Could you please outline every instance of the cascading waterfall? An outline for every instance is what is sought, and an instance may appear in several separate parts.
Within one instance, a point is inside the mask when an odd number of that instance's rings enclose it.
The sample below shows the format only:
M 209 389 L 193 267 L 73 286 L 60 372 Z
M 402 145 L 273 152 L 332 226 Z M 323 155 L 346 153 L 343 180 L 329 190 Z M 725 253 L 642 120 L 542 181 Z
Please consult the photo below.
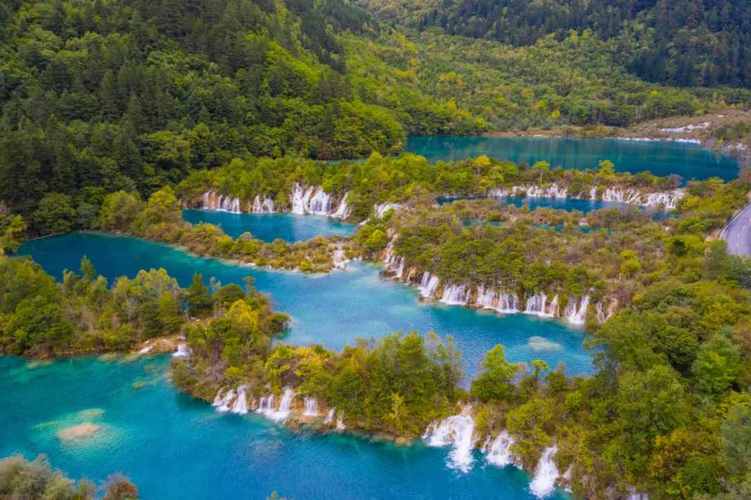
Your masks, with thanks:
M 508 293 L 491 288 L 486 288 L 482 285 L 477 288 L 476 299 L 476 306 L 492 310 L 504 314 L 510 314 L 519 313 L 518 299 L 516 295 Z
M 500 467 L 505 467 L 514 464 L 514 458 L 511 452 L 511 447 L 514 443 L 514 440 L 506 430 L 504 430 L 494 439 L 488 438 L 483 446 L 482 450 L 485 455 L 486 461 L 491 464 Z
M 544 498 L 549 495 L 554 491 L 556 482 L 560 474 L 554 461 L 554 457 L 557 451 L 557 447 L 553 446 L 545 449 L 541 458 L 536 467 L 533 479 L 530 484 L 530 490 L 537 498 Z
M 424 272 L 422 277 L 421 282 L 419 289 L 421 297 L 428 299 L 434 296 L 439 284 L 439 277 L 431 275 L 432 274 L 428 272 Z
M 234 389 L 229 389 L 226 393 L 222 393 L 221 388 L 216 396 L 214 402 L 211 404 L 220 412 L 226 412 L 230 411 L 232 404 L 236 397 Z
M 243 415 L 248 413 L 248 408 L 247 403 L 246 392 L 247 386 L 243 385 L 237 388 L 237 396 L 235 400 L 230 409 L 231 413 L 239 414 Z
M 526 314 L 535 315 L 543 317 L 558 317 L 558 298 L 557 294 L 549 304 L 546 293 L 539 293 L 531 296 L 527 300 L 524 312 Z
M 291 199 L 292 201 L 292 207 L 291 212 L 295 214 L 302 215 L 309 214 L 327 216 L 344 219 L 348 218 L 351 212 L 347 201 L 348 193 L 344 195 L 335 209 L 333 196 L 326 192 L 320 187 L 308 187 L 307 189 L 298 183 L 293 186 Z
M 461 414 L 448 417 L 441 421 L 430 424 L 424 433 L 423 438 L 429 446 L 436 447 L 453 446 L 449 455 L 448 466 L 466 473 L 471 469 L 473 461 L 473 450 L 475 446 L 475 437 L 474 432 L 475 424 L 470 412 L 472 408 L 466 407 Z
M 275 205 L 272 199 L 267 197 L 262 199 L 259 195 L 256 195 L 252 204 L 251 208 L 251 212 L 256 213 L 275 213 Z
M 332 259 L 335 269 L 343 269 L 347 268 L 347 263 L 348 265 L 349 260 L 346 255 L 345 249 L 341 246 L 337 246 L 332 255 Z
M 579 300 L 573 297 L 570 297 L 564 313 L 567 321 L 572 324 L 577 325 L 583 325 L 586 321 L 587 312 L 590 300 L 589 296 L 585 295 Z
M 318 404 L 316 399 L 311 397 L 304 397 L 304 409 L 303 416 L 308 417 L 318 417 Z
M 381 204 L 375 205 L 374 209 L 376 218 L 383 218 L 386 213 L 390 210 L 394 210 L 395 211 L 401 208 L 401 204 L 391 203 L 386 202 Z
M 346 193 L 342 198 L 337 208 L 331 216 L 335 218 L 344 219 L 350 218 L 351 211 L 348 204 L 347 200 L 350 193 Z
M 189 357 L 192 353 L 191 349 L 190 349 L 186 343 L 182 342 L 178 344 L 177 349 L 172 355 L 173 357 L 178 358 L 185 358 Z
M 467 305 L 468 301 L 468 287 L 461 285 L 449 285 L 444 288 L 442 297 L 440 301 L 443 303 L 450 305 Z
M 336 421 L 336 425 L 335 427 L 337 431 L 342 431 L 346 430 L 346 425 L 345 425 L 342 417 L 340 416 L 339 416 Z
M 330 425 L 334 423 L 334 420 L 336 412 L 335 408 L 331 408 L 327 413 L 327 414 L 324 421 L 325 424 Z
M 645 193 L 633 188 L 624 188 L 613 186 L 601 189 L 594 185 L 588 192 L 588 199 L 595 201 L 600 200 L 608 202 L 615 202 L 646 207 L 656 207 L 661 206 L 666 210 L 672 210 L 676 208 L 678 203 L 685 195 L 685 190 L 679 189 L 662 192 Z M 576 195 L 570 196 L 567 188 L 554 184 L 546 187 L 534 185 L 513 186 L 509 189 L 501 188 L 493 189 L 488 192 L 488 198 L 507 198 L 513 196 L 523 196 L 529 198 L 574 199 L 587 199 L 587 194 Z
M 265 397 L 260 398 L 259 404 L 257 412 L 274 421 L 281 422 L 287 419 L 290 414 L 291 405 L 295 395 L 294 391 L 290 388 L 285 388 L 279 403 L 278 409 L 275 408 L 275 398 L 273 394 Z
M 320 187 L 315 189 L 315 190 L 310 198 L 309 205 L 309 212 L 316 215 L 328 215 L 332 212 L 330 208 L 331 202 L 331 196 Z

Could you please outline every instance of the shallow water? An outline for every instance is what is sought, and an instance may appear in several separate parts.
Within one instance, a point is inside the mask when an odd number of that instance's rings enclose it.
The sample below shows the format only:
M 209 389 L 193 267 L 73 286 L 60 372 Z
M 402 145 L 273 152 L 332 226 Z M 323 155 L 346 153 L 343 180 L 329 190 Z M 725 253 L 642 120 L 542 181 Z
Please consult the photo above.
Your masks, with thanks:
M 301 216 L 288 213 L 262 214 L 236 214 L 215 211 L 191 209 L 183 210 L 183 218 L 192 224 L 209 223 L 222 227 L 225 233 L 233 237 L 238 237 L 241 233 L 249 232 L 257 239 L 270 242 L 276 239 L 280 239 L 290 242 L 295 242 L 310 239 L 316 236 L 349 236 L 354 233 L 356 226 L 329 217 L 309 215 Z
M 457 160 L 484 155 L 529 165 L 545 160 L 555 167 L 586 169 L 596 168 L 601 160 L 610 160 L 615 164 L 616 170 L 631 172 L 649 171 L 656 175 L 665 176 L 673 174 L 679 175 L 685 179 L 702 179 L 717 177 L 727 180 L 737 177 L 740 165 L 734 158 L 714 152 L 699 145 L 672 141 L 633 141 L 610 139 L 456 136 L 411 136 L 408 141 L 406 150 L 427 157 L 430 161 L 445 160 Z
M 79 358 L 32 366 L 19 359 L 0 357 L 0 457 L 22 452 L 28 459 L 45 452 L 53 466 L 76 478 L 85 477 L 99 482 L 115 471 L 126 474 L 138 485 L 143 499 L 196 499 L 241 498 L 264 499 L 274 491 L 291 499 L 344 499 L 443 498 L 460 499 L 499 498 L 518 500 L 531 498 L 528 475 L 512 467 L 500 468 L 487 464 L 477 453 L 474 468 L 465 474 L 446 468 L 448 450 L 417 446 L 401 447 L 338 435 L 294 434 L 259 417 L 216 414 L 209 405 L 175 391 L 166 377 L 167 357 L 159 357 L 128 362 L 122 360 L 105 362 L 95 358 Z M 87 422 L 101 426 L 101 431 L 87 439 L 65 442 L 56 435 L 62 428 Z M 565 498 L 561 492 L 550 498 Z
M 378 266 L 353 262 L 350 270 L 315 276 L 292 272 L 281 272 L 236 265 L 213 259 L 200 258 L 167 246 L 133 238 L 91 233 L 74 233 L 66 235 L 30 241 L 21 248 L 21 254 L 30 255 L 58 280 L 65 269 L 78 269 L 81 257 L 85 255 L 92 260 L 98 272 L 111 280 L 119 276 L 133 276 L 141 269 L 164 268 L 184 286 L 189 284 L 194 273 L 201 272 L 207 280 L 210 276 L 225 284 L 234 283 L 243 284 L 246 276 L 253 276 L 257 289 L 270 295 L 275 308 L 292 315 L 292 325 L 284 340 L 297 344 L 319 343 L 338 350 L 358 338 L 377 338 L 394 331 L 416 331 L 423 333 L 433 330 L 442 336 L 451 335 L 462 353 L 467 376 L 476 373 L 481 359 L 488 350 L 500 342 L 504 345 L 509 359 L 518 362 L 542 359 L 552 367 L 564 363 L 569 374 L 590 374 L 593 369 L 591 355 L 583 348 L 584 334 L 557 321 L 540 319 L 524 315 L 499 316 L 494 313 L 420 302 L 416 290 L 380 277 Z M 547 339 L 548 343 L 535 342 L 535 337 Z

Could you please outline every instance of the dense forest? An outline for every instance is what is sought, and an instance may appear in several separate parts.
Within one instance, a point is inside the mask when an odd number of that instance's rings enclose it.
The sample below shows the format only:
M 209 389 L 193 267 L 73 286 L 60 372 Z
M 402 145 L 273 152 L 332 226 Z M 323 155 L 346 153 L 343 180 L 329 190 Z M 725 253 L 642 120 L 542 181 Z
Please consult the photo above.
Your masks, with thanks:
M 103 495 L 97 495 L 97 485 L 87 480 L 74 481 L 65 476 L 62 472 L 53 470 L 45 457 L 40 455 L 34 461 L 29 461 L 20 456 L 14 456 L 0 460 L 0 494 L 3 498 L 22 499 L 48 498 L 52 499 L 91 500 L 98 498 L 105 500 L 138 500 L 139 494 L 137 487 L 126 478 L 117 474 L 110 476 L 100 489 L 105 491 Z
M 552 0 L 537 2 L 522 0 L 451 0 L 439 2 L 435 0 L 361 0 L 360 2 L 385 18 L 409 23 L 418 27 L 440 26 L 452 34 L 492 39 L 516 46 L 531 45 L 548 35 L 564 38 L 572 31 L 592 30 L 600 39 L 610 41 L 622 64 L 639 76 L 647 80 L 681 86 L 712 86 L 716 85 L 751 86 L 751 5 L 745 0 L 724 0 L 708 2 L 700 0 L 622 0 L 615 2 L 607 0 Z
M 408 134 L 473 134 L 487 131 L 574 126 L 628 126 L 644 120 L 750 105 L 751 91 L 734 87 L 688 89 L 648 83 L 631 74 L 619 58 L 624 51 L 590 31 L 537 37 L 534 44 L 517 47 L 495 41 L 449 36 L 432 29 L 416 34 L 382 24 L 363 9 L 343 0 L 273 2 L 257 0 L 129 1 L 13 0 L 0 7 L 0 207 L 24 214 L 33 234 L 49 232 L 47 221 L 62 216 L 75 219 L 75 227 L 91 226 L 106 193 L 117 191 L 138 192 L 143 199 L 166 184 L 176 184 L 192 169 L 214 168 L 236 157 L 292 156 L 327 160 L 396 153 L 404 149 Z

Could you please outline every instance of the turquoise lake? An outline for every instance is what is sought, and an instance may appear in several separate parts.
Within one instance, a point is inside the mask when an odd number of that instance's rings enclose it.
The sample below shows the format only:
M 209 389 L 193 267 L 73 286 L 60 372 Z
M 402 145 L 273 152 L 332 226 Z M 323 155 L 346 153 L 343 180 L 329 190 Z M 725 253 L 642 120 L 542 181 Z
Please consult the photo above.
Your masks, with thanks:
M 535 498 L 528 492 L 528 475 L 512 467 L 500 468 L 487 464 L 478 452 L 472 470 L 464 475 L 446 467 L 448 449 L 429 448 L 421 444 L 403 448 L 342 435 L 295 434 L 256 416 L 219 415 L 207 404 L 176 392 L 167 379 L 168 358 L 163 356 L 132 361 L 104 361 L 93 358 L 78 358 L 46 364 L 29 364 L 17 358 L 0 357 L 0 457 L 22 452 L 28 459 L 45 452 L 53 465 L 75 478 L 85 477 L 100 482 L 116 471 L 127 475 L 137 484 L 144 500 L 198 499 L 265 499 L 274 491 L 290 499 L 464 499 L 497 498 L 519 500 Z M 100 426 L 100 431 L 91 439 L 66 442 L 58 437 L 59 430 L 86 422 Z M 549 498 L 562 500 L 566 496 L 559 492 Z
M 288 213 L 266 214 L 252 214 L 248 213 L 236 214 L 208 210 L 188 209 L 183 211 L 183 217 L 186 221 L 194 224 L 203 223 L 210 223 L 222 227 L 225 233 L 234 238 L 246 232 L 250 232 L 254 238 L 268 242 L 279 239 L 291 242 L 303 241 L 318 236 L 351 236 L 357 227 L 353 224 L 344 223 L 329 217 L 309 215 L 304 217 Z
M 668 141 L 634 141 L 611 139 L 457 136 L 413 136 L 408 139 L 406 150 L 424 156 L 432 161 L 443 160 L 457 160 L 484 155 L 530 165 L 538 161 L 548 161 L 552 166 L 583 169 L 596 168 L 601 160 L 610 160 L 615 164 L 616 170 L 630 172 L 649 171 L 659 176 L 679 175 L 686 180 L 718 177 L 728 180 L 737 177 L 740 165 L 734 158 L 711 151 L 697 144 Z
M 433 330 L 442 336 L 452 336 L 463 355 L 466 372 L 470 376 L 476 373 L 483 355 L 496 344 L 502 343 L 510 360 L 520 362 L 540 358 L 553 367 L 563 362 L 570 374 L 590 374 L 593 368 L 590 354 L 583 348 L 584 334 L 559 322 L 523 315 L 500 316 L 490 312 L 476 311 L 461 307 L 420 303 L 416 289 L 379 277 L 380 268 L 371 264 L 353 263 L 350 270 L 312 276 L 294 272 L 280 272 L 232 264 L 218 260 L 197 257 L 168 246 L 138 239 L 93 233 L 72 233 L 67 235 L 29 241 L 21 249 L 21 253 L 31 256 L 48 272 L 60 280 L 64 269 L 77 269 L 84 254 L 92 260 L 98 272 L 111 280 L 120 276 L 133 276 L 141 269 L 164 268 L 184 286 L 189 284 L 194 273 L 201 272 L 205 279 L 214 278 L 224 284 L 234 283 L 243 284 L 246 276 L 253 276 L 257 290 L 270 295 L 275 308 L 292 316 L 291 328 L 283 340 L 296 344 L 320 344 L 337 350 L 359 338 L 377 338 L 394 331 L 416 331 L 423 333 Z

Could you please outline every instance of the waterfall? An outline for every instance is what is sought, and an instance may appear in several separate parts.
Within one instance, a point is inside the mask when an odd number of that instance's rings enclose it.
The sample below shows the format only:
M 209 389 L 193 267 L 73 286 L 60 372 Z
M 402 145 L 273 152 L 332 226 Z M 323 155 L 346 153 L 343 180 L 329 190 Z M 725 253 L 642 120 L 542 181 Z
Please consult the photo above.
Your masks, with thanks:
M 251 208 L 251 212 L 256 213 L 275 213 L 275 206 L 273 200 L 267 197 L 262 199 L 259 195 L 256 195 L 252 204 Z
M 420 286 L 419 287 L 421 297 L 428 299 L 432 298 L 434 296 L 439 284 L 439 280 L 437 276 L 432 276 L 429 272 L 425 272 L 422 277 Z
M 239 198 L 236 198 L 228 196 L 220 195 L 214 191 L 207 191 L 202 196 L 202 208 L 209 210 L 222 211 L 234 213 L 240 213 L 241 211 L 240 205 L 241 205 Z
M 351 211 L 348 205 L 347 199 L 350 193 L 345 193 L 340 202 L 337 208 L 331 216 L 335 218 L 344 219 L 349 218 Z
M 185 358 L 189 357 L 192 353 L 191 349 L 190 349 L 186 343 L 182 342 L 178 344 L 177 349 L 172 355 L 173 357 L 178 358 Z
M 349 260 L 346 256 L 345 250 L 341 246 L 337 246 L 332 255 L 332 259 L 335 269 L 345 269 Z
M 258 407 L 256 410 L 256 412 L 268 417 L 271 418 L 274 412 L 274 395 L 272 395 L 261 397 L 259 401 Z
M 292 201 L 292 213 L 300 215 L 311 214 L 329 216 L 340 218 L 347 218 L 350 214 L 350 210 L 347 201 L 347 194 L 344 195 L 337 208 L 333 211 L 333 200 L 332 196 L 320 187 L 309 187 L 306 189 L 297 182 L 293 187 L 291 199 Z
M 491 288 L 486 288 L 482 285 L 477 288 L 477 294 L 476 305 L 483 308 L 490 309 L 503 314 L 512 314 L 520 312 L 518 306 L 518 300 L 515 294 L 511 294 Z
M 305 215 L 306 211 L 307 200 L 305 198 L 306 193 L 302 186 L 296 183 L 293 188 L 292 197 L 292 213 L 300 215 Z
M 535 315 L 543 317 L 553 317 L 557 316 L 558 308 L 558 299 L 557 294 L 549 304 L 546 293 L 540 293 L 530 296 L 527 300 L 524 312 L 526 314 Z
M 336 421 L 336 427 L 335 427 L 337 431 L 342 431 L 346 430 L 346 426 L 343 421 L 343 417 L 339 416 Z
M 539 186 L 532 185 L 526 186 L 512 186 L 511 194 L 515 196 L 523 193 L 526 197 L 533 198 L 543 198 L 566 199 L 568 196 L 568 192 L 566 188 L 561 187 L 556 184 L 553 184 L 546 188 Z
M 275 409 L 275 399 L 274 395 L 260 398 L 260 400 L 257 412 L 274 421 L 281 422 L 285 420 L 289 417 L 291 405 L 295 395 L 294 391 L 289 388 L 285 388 L 280 401 L 278 409 Z
M 556 481 L 559 476 L 559 472 L 553 458 L 557 451 L 557 447 L 553 446 L 545 449 L 541 458 L 536 467 L 533 479 L 530 484 L 530 490 L 537 498 L 543 498 L 549 495 L 554 491 Z
M 448 462 L 448 466 L 466 473 L 471 469 L 473 461 L 473 451 L 475 444 L 474 428 L 475 424 L 470 412 L 470 408 L 466 407 L 462 414 L 451 416 L 439 422 L 435 422 L 429 425 L 423 436 L 428 446 L 437 447 L 452 446 Z
M 395 211 L 402 207 L 400 204 L 392 203 L 384 203 L 375 205 L 374 209 L 376 218 L 383 218 L 386 213 L 390 210 L 394 210 Z
M 589 304 L 590 298 L 587 294 L 579 300 L 571 296 L 564 313 L 568 322 L 575 325 L 583 325 L 586 321 L 587 312 Z
M 232 413 L 239 414 L 243 415 L 248 413 L 247 401 L 246 396 L 246 387 L 247 386 L 243 385 L 238 388 L 237 393 L 237 397 L 235 401 L 230 410 Z
M 617 310 L 618 304 L 617 300 L 612 299 L 606 310 L 603 302 L 598 302 L 596 305 L 596 317 L 599 324 L 603 323 L 613 316 Z
M 468 288 L 464 285 L 450 285 L 445 287 L 440 302 L 450 305 L 467 305 L 468 301 Z
M 294 398 L 295 394 L 292 389 L 287 387 L 284 390 L 282 395 L 277 413 L 279 420 L 285 420 L 289 416 L 290 412 L 291 404 Z
M 322 189 L 323 188 L 318 187 L 310 199 L 309 208 L 310 213 L 317 215 L 329 215 L 330 212 L 331 196 Z
M 318 404 L 316 399 L 311 397 L 304 397 L 304 409 L 303 416 L 308 417 L 318 417 Z
M 213 403 L 211 404 L 220 412 L 226 412 L 230 411 L 232 403 L 235 398 L 235 392 L 233 389 L 229 389 L 227 392 L 222 395 L 221 389 L 217 394 Z
M 330 425 L 334 423 L 334 419 L 336 412 L 335 408 L 331 408 L 327 413 L 327 414 L 324 421 L 325 424 Z
M 482 450 L 485 454 L 486 461 L 491 464 L 500 467 L 505 467 L 514 463 L 514 458 L 511 452 L 511 447 L 514 443 L 514 440 L 506 430 L 504 430 L 494 439 L 488 438 L 483 446 Z
M 644 204 L 647 207 L 656 207 L 661 206 L 666 210 L 676 210 L 678 202 L 685 196 L 685 190 L 677 189 L 669 192 L 659 192 L 647 194 Z

